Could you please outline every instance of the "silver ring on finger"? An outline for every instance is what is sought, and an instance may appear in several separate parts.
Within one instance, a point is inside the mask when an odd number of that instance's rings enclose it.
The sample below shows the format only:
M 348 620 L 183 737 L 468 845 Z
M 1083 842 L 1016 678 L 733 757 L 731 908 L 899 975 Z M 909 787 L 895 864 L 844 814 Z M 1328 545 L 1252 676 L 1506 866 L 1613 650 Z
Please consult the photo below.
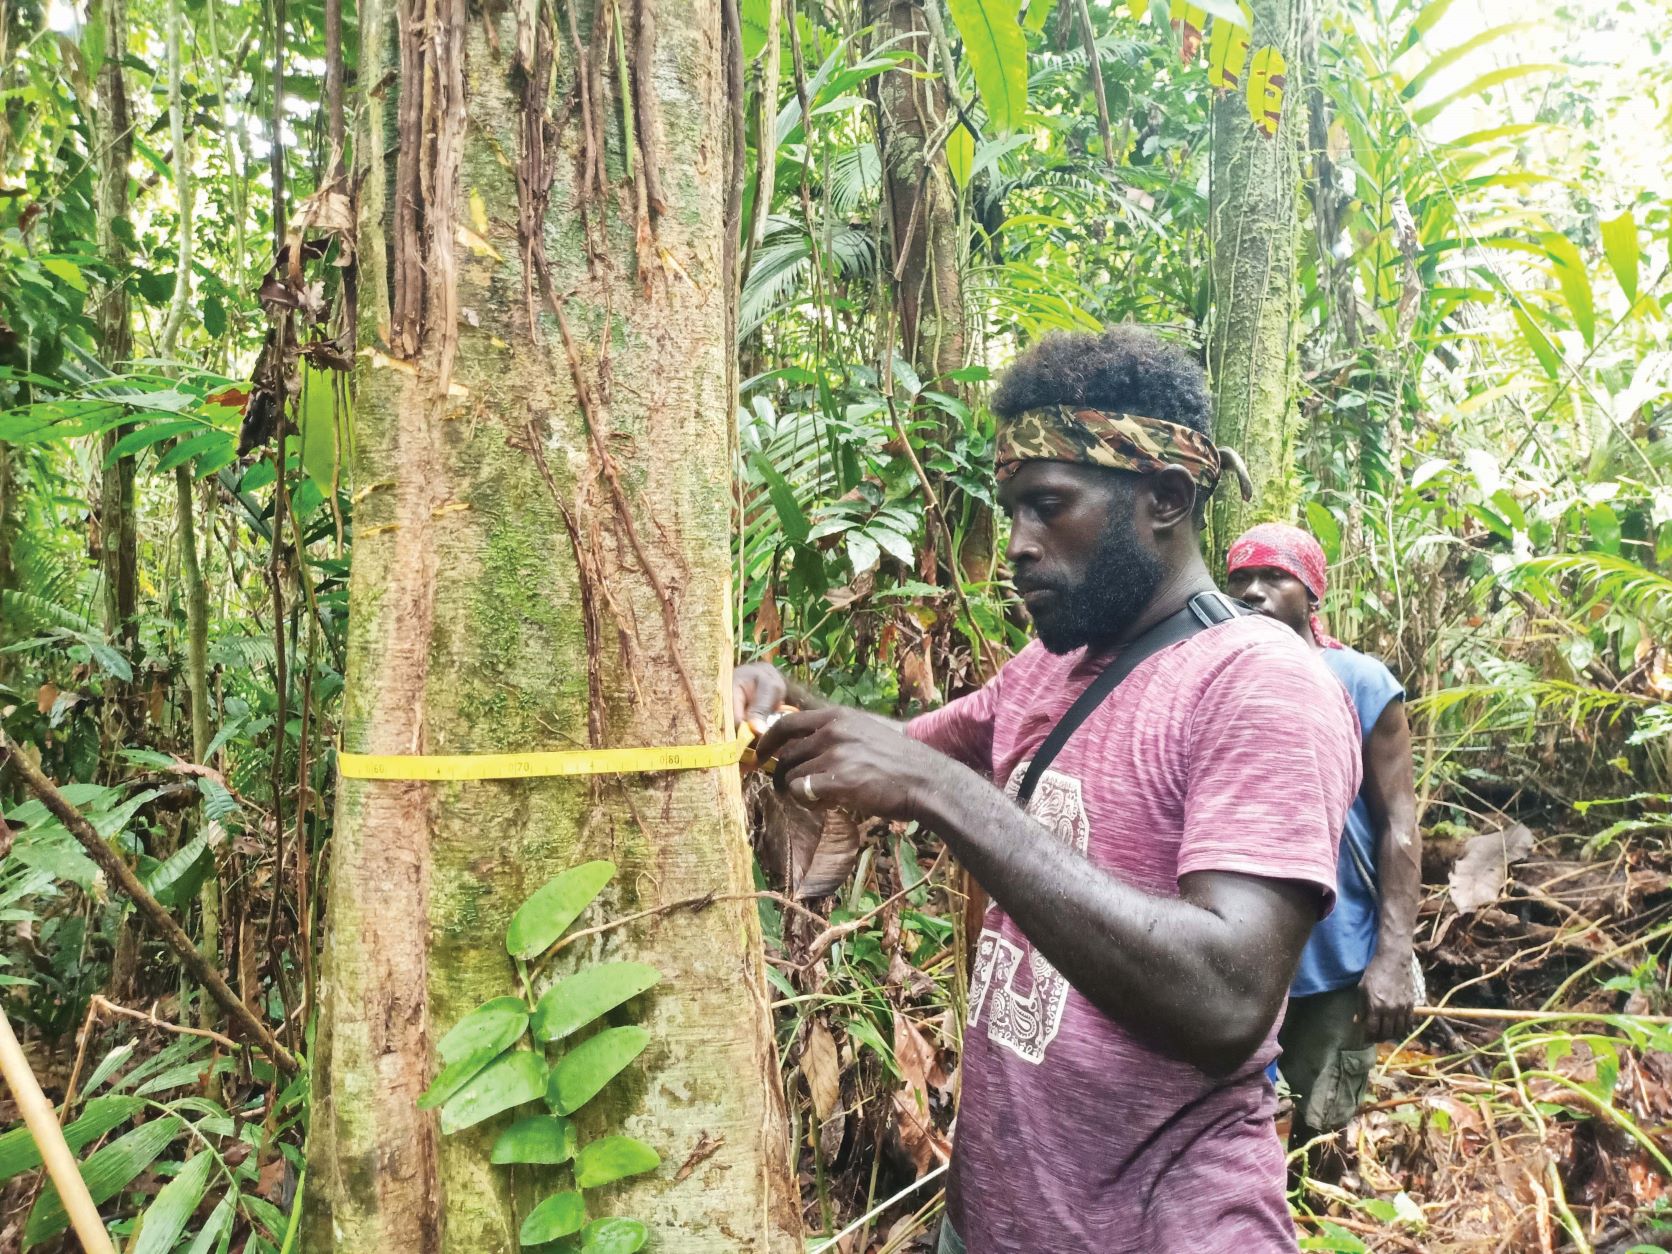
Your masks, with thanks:
M 804 776 L 795 781 L 800 798 L 805 804 L 813 804 L 817 802 L 818 797 L 815 785 L 811 776 Z

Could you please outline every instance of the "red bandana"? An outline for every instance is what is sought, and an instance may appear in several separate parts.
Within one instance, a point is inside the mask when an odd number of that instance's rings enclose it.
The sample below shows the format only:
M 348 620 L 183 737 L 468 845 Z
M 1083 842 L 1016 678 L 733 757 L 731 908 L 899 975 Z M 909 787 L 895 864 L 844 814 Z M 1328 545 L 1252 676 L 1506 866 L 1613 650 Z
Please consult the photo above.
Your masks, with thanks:
M 1246 568 L 1270 568 L 1283 570 L 1299 580 L 1321 605 L 1327 586 L 1327 559 L 1320 545 L 1310 534 L 1300 528 L 1280 523 L 1265 523 L 1250 529 L 1232 544 L 1227 557 L 1227 574 Z M 1328 635 L 1318 614 L 1314 611 L 1309 618 L 1311 631 L 1318 644 L 1326 648 L 1343 648 L 1341 642 Z

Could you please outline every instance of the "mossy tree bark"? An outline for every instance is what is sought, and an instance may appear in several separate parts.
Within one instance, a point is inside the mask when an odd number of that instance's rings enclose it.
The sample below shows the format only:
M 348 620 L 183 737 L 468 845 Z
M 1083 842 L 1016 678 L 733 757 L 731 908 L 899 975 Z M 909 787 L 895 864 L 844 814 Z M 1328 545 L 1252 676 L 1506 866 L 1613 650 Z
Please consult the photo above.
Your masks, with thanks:
M 1301 419 L 1296 405 L 1299 304 L 1298 266 L 1300 157 L 1308 126 L 1304 94 L 1296 82 L 1312 20 L 1310 0 L 1253 0 L 1253 48 L 1277 47 L 1289 69 L 1277 131 L 1272 136 L 1255 124 L 1243 89 L 1218 93 L 1211 118 L 1210 229 L 1212 307 L 1206 358 L 1214 390 L 1217 440 L 1243 454 L 1254 486 L 1254 501 L 1244 503 L 1230 474 L 1214 497 L 1209 531 L 1210 569 L 1220 570 L 1230 542 L 1255 521 L 1293 518 L 1300 498 L 1295 446 Z
M 735 263 L 737 29 L 716 0 L 625 0 L 619 7 L 621 60 L 611 46 L 616 10 L 515 5 L 474 12 L 461 0 L 367 0 L 361 4 L 359 241 L 362 359 L 356 406 L 356 527 L 343 744 L 352 751 L 446 753 L 711 742 L 729 736 L 729 498 L 734 416 L 730 267 Z M 616 778 L 415 784 L 343 780 L 334 835 L 303 1243 L 310 1252 L 515 1251 L 519 1222 L 562 1169 L 490 1167 L 487 1154 L 505 1116 L 444 1140 L 415 1101 L 436 1069 L 435 1041 L 476 1004 L 518 990 L 503 938 L 510 913 L 549 877 L 583 860 L 607 856 L 620 868 L 601 905 L 614 916 L 715 892 L 709 909 L 673 911 L 597 937 L 558 958 L 559 975 L 601 958 L 649 961 L 666 976 L 637 1018 L 655 1034 L 649 1052 L 580 1115 L 583 1138 L 624 1131 L 659 1149 L 662 1168 L 587 1197 L 595 1213 L 639 1217 L 665 1251 L 800 1250 L 756 910 L 751 885 L 738 773 L 720 770 Z

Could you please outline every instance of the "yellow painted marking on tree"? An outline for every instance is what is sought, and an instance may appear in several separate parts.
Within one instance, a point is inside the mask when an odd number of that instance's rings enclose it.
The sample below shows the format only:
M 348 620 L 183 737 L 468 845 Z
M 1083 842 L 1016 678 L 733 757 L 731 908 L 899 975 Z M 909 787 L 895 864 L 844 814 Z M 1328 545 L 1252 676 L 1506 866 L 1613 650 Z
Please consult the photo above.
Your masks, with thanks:
M 1247 88 L 1247 101 L 1252 120 L 1267 136 L 1275 136 L 1280 123 L 1286 77 L 1286 62 L 1280 50 L 1267 45 L 1254 52 Z
M 433 755 L 386 755 L 338 753 L 338 773 L 345 778 L 414 781 L 453 781 L 646 773 L 717 768 L 738 764 L 754 733 L 745 726 L 734 740 L 712 744 L 495 754 Z

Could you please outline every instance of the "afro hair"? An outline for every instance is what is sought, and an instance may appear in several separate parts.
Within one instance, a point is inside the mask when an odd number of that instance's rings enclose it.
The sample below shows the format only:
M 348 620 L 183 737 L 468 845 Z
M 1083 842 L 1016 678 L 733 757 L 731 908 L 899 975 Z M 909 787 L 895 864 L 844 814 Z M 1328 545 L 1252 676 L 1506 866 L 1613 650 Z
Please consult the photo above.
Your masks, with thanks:
M 1134 414 L 1186 426 L 1212 437 L 1211 400 L 1203 367 L 1184 350 L 1145 327 L 1120 323 L 1100 333 L 1050 333 L 1024 352 L 1004 373 L 990 401 L 992 411 L 1002 419 L 1012 418 L 1030 409 L 1062 404 Z

